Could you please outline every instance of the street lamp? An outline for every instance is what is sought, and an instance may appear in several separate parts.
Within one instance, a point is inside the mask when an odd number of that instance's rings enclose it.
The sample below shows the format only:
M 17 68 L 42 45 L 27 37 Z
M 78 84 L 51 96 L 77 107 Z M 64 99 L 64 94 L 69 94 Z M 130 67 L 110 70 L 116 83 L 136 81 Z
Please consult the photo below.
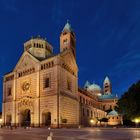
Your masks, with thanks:
M 2 121 L 4 120 L 0 119 L 0 127 L 2 127 Z
M 138 128 L 139 120 L 140 119 L 135 119 L 136 128 L 137 126 Z
M 91 128 L 93 126 L 94 122 L 94 120 L 92 119 L 90 120 Z
M 134 121 L 136 125 L 136 128 L 138 127 L 140 121 L 137 117 Z M 138 136 L 138 130 L 136 129 L 136 139 Z

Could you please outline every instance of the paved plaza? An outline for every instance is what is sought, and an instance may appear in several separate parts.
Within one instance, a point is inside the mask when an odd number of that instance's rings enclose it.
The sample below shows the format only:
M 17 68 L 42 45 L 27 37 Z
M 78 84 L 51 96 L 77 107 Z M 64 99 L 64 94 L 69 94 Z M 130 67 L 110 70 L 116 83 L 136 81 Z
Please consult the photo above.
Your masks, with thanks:
M 47 137 L 51 131 L 53 134 L 52 140 L 140 140 L 140 129 L 133 129 L 111 128 L 90 128 L 72 129 L 51 129 L 50 131 L 46 128 L 33 128 L 29 129 L 19 128 L 11 130 L 7 128 L 4 128 L 0 129 L 0 140 L 47 140 Z

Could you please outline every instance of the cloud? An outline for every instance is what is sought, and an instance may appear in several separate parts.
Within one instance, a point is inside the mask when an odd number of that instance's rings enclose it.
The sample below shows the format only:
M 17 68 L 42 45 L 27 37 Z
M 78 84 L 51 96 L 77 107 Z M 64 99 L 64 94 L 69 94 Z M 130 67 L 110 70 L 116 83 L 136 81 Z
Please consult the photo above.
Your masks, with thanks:
M 114 67 L 111 69 L 109 73 L 110 73 L 111 77 L 113 77 L 114 78 L 122 81 L 122 77 L 123 78 L 126 80 L 129 79 L 127 80 L 132 79 L 137 79 L 135 78 L 140 77 L 139 66 L 140 68 L 140 53 L 139 55 L 140 50 L 133 50 L 128 52 L 118 59 L 117 60 L 115 63 Z
M 52 17 L 51 17 L 53 21 L 57 24 L 60 24 L 63 17 L 63 13 L 62 4 L 62 0 L 55 0 L 52 7 Z
M 120 93 L 121 94 L 125 92 L 126 90 L 127 92 L 128 87 L 129 87 L 134 83 L 139 80 L 140 74 L 140 68 L 139 70 L 140 66 L 140 60 L 139 62 L 140 58 L 140 49 L 136 49 L 138 50 L 132 50 L 127 52 L 121 57 L 117 59 L 114 63 L 114 68 L 113 66 L 111 70 L 110 68 L 109 76 L 110 75 L 117 88 L 115 90 L 116 93 Z
M 138 64 L 140 65 L 140 61 L 139 62 L 140 58 L 140 55 L 139 50 L 134 50 L 136 51 L 132 50 L 134 51 L 130 51 L 120 58 L 118 60 L 118 65 L 117 63 L 116 68 L 121 68 L 119 66 L 123 65 L 123 67 L 127 66 L 130 67 L 135 65 L 139 65 Z
M 53 0 L 53 3 L 51 11 L 52 16 L 51 17 L 53 22 L 54 22 L 59 25 L 63 22 L 62 21 L 69 19 L 73 12 L 74 6 L 75 8 L 76 1 L 74 0 L 69 1 L 57 0 Z

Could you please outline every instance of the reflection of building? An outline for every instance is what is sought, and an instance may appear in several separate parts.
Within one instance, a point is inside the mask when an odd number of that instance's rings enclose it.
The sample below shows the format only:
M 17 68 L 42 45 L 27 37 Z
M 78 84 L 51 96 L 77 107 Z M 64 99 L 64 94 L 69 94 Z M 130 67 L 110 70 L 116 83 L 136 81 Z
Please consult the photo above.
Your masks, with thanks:
M 105 94 L 102 94 L 101 88 L 97 85 L 91 85 L 91 86 L 87 83 L 86 89 L 82 89 L 78 88 L 78 67 L 76 63 L 76 45 L 75 35 L 68 22 L 61 33 L 60 38 L 60 53 L 56 55 L 53 54 L 53 49 L 51 45 L 44 39 L 39 36 L 31 39 L 24 44 L 24 51 L 13 71 L 9 73 L 4 76 L 3 87 L 3 97 L 2 116 L 4 124 L 10 124 L 19 126 L 22 125 L 32 125 L 37 126 L 50 125 L 54 127 L 60 127 L 64 125 L 71 126 L 76 126 L 80 124 L 88 125 L 90 117 L 96 119 L 106 117 L 106 112 L 104 111 L 108 109 L 107 105 L 113 109 L 116 104 L 117 98 L 114 97 L 110 98 L 106 98 L 103 96 L 112 96 L 111 91 L 110 82 L 107 86 L 105 83 Z

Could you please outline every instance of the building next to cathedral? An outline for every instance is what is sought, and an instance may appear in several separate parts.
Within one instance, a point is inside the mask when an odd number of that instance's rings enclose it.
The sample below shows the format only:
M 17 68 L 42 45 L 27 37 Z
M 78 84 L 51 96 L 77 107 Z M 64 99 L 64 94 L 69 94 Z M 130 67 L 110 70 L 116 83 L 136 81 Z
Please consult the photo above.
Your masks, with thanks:
M 39 36 L 31 39 L 24 44 L 24 51 L 13 71 L 5 75 L 3 81 L 3 95 L 2 114 L 3 124 L 8 126 L 8 124 L 17 126 L 28 125 L 39 127 L 42 126 L 63 127 L 63 126 L 74 127 L 79 126 L 77 125 L 89 126 L 91 118 L 97 121 L 102 118 L 107 117 L 107 110 L 111 109 L 113 110 L 116 105 L 118 98 L 111 94 L 111 84 L 108 78 L 106 76 L 103 87 L 103 91 L 97 84 L 91 84 L 87 81 L 84 88 L 79 88 L 78 83 L 78 67 L 76 61 L 76 43 L 75 34 L 72 29 L 70 24 L 66 23 L 60 35 L 60 52 L 58 55 L 53 54 L 53 47 L 44 39 Z

